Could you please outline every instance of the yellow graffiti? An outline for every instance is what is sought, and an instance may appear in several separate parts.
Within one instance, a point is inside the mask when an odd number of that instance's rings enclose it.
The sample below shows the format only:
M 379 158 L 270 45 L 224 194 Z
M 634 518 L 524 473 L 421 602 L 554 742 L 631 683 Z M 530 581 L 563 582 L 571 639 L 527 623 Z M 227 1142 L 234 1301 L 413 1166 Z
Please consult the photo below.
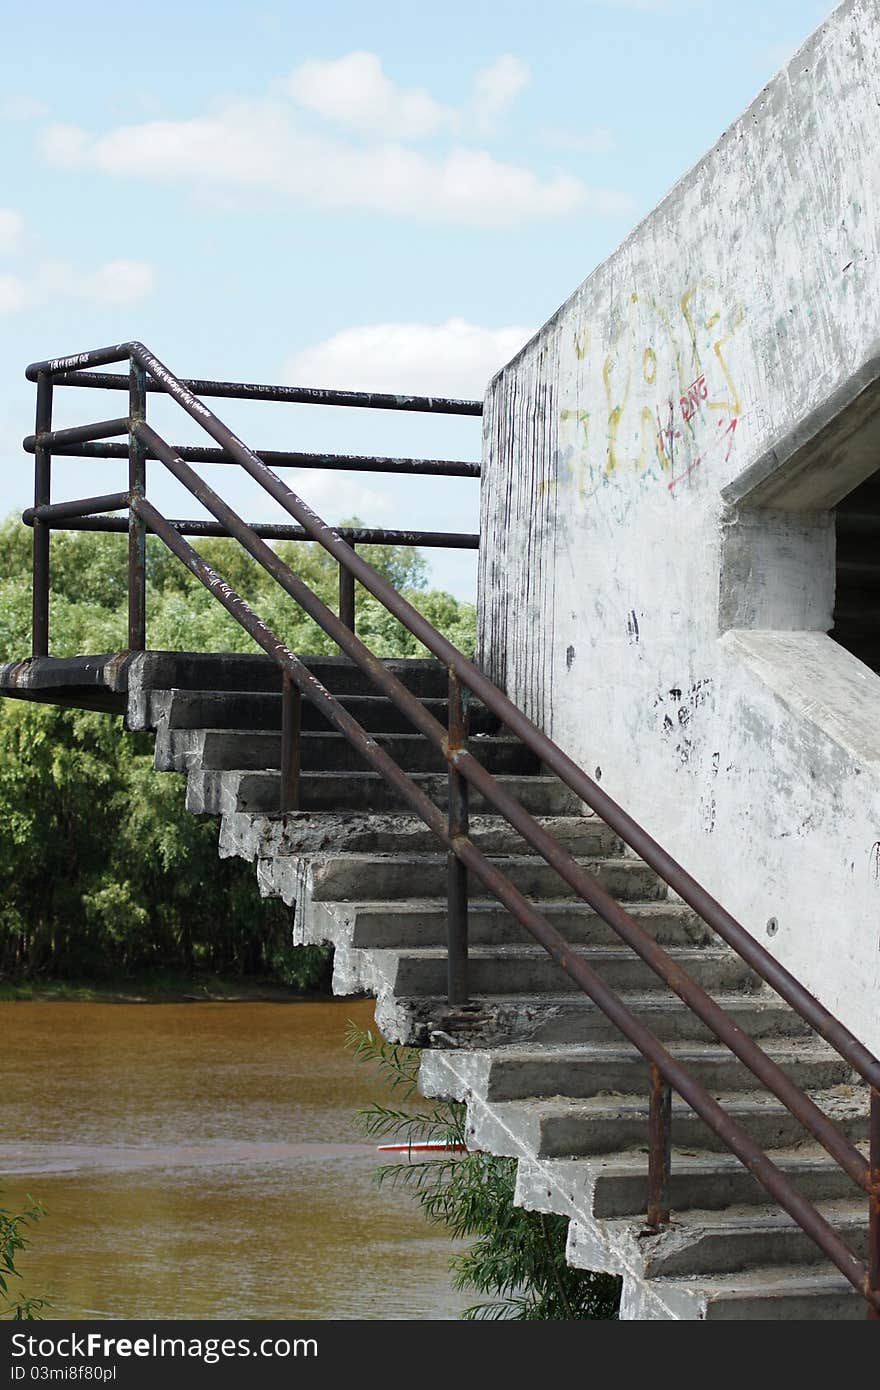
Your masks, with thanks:
M 739 417 L 743 411 L 738 390 L 721 350 L 731 340 L 745 320 L 745 311 L 742 305 L 738 305 L 730 330 L 711 345 L 728 388 L 729 400 L 707 400 L 707 410 L 725 410 L 735 417 Z M 707 321 L 707 327 L 713 326 L 719 316 L 715 315 L 711 323 Z
M 638 441 L 637 451 L 634 457 L 622 456 L 619 441 L 620 428 L 628 406 L 632 387 L 632 366 L 637 330 L 632 310 L 616 336 L 602 367 L 602 379 L 606 397 L 607 437 L 605 471 L 609 475 L 622 466 L 644 471 L 652 442 L 656 443 L 656 426 L 652 408 L 646 404 L 640 408 L 634 434 Z M 643 375 L 646 375 L 646 366 L 653 358 L 653 369 L 656 376 L 656 356 L 650 346 L 643 352 L 642 361 Z M 640 304 L 640 295 L 633 291 L 629 298 L 630 307 Z M 624 367 L 624 374 L 617 374 L 620 366 Z M 630 339 L 624 347 L 624 338 Z M 612 380 L 614 375 L 618 375 L 617 381 Z
M 578 433 L 581 438 L 581 448 L 574 471 L 575 482 L 578 495 L 582 498 L 587 495 L 587 461 L 589 450 L 589 434 L 590 412 L 582 409 L 570 410 L 563 409 L 559 414 L 562 421 L 574 420 L 579 427 Z M 542 495 L 547 490 L 548 484 L 543 482 L 538 485 L 538 496 Z
M 631 291 L 600 368 L 604 402 L 604 442 L 599 418 L 590 419 L 590 412 L 579 408 L 562 408 L 559 420 L 576 424 L 574 447 L 566 453 L 567 482 L 581 497 L 593 492 L 604 480 L 623 469 L 644 473 L 654 459 L 663 473 L 678 462 L 678 454 L 694 449 L 694 431 L 700 427 L 700 409 L 729 415 L 734 429 L 743 404 L 726 355 L 727 346 L 746 320 L 741 303 L 726 312 L 713 280 L 706 278 L 689 283 L 678 298 L 679 330 L 674 327 L 667 309 L 652 296 Z M 592 325 L 581 325 L 574 334 L 574 352 L 578 363 L 589 360 L 592 344 Z M 661 360 L 672 369 L 672 393 L 662 400 L 645 401 L 645 388 L 656 388 L 663 375 Z

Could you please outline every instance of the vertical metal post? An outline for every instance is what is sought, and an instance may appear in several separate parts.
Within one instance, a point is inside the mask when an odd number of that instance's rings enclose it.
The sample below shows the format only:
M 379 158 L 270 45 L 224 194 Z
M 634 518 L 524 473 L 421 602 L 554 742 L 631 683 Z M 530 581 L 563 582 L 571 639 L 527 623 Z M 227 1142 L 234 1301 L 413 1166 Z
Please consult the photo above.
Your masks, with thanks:
M 448 901 L 447 924 L 448 974 L 448 1002 L 452 1007 L 468 1003 L 468 894 L 466 869 L 455 853 L 449 850 L 447 862 L 447 885 Z M 465 748 L 467 741 L 466 694 L 456 673 L 450 668 L 448 692 L 448 746 L 450 751 Z M 448 827 L 451 840 L 468 834 L 468 782 L 451 764 L 448 776 Z
M 144 651 L 146 646 L 146 527 L 131 504 L 129 514 L 128 551 L 128 648 L 134 651 Z M 134 424 L 145 421 L 146 407 L 146 384 L 144 368 L 131 360 L 129 372 L 129 488 L 131 503 L 145 495 L 146 479 L 145 448 L 134 433 Z
M 50 528 L 49 523 L 35 519 L 33 527 L 32 628 L 32 653 L 35 657 L 48 655 Z M 38 445 L 35 450 L 34 479 L 34 507 L 49 505 L 51 500 L 51 452 L 49 448 Z M 52 430 L 53 380 L 47 373 L 40 373 L 37 382 L 35 433 L 38 437 Z
M 340 563 L 339 568 L 339 616 L 342 622 L 353 632 L 355 631 L 355 583 L 353 574 L 347 567 Z
M 671 1161 L 671 1091 L 657 1066 L 650 1064 L 649 1139 L 649 1154 L 647 1224 L 650 1228 L 658 1229 L 669 1222 L 670 1214 L 669 1184 Z
M 286 670 L 282 677 L 281 773 L 280 796 L 280 812 L 299 810 L 300 802 L 301 730 L 301 693 Z
M 869 1237 L 868 1264 L 868 1290 L 873 1296 L 873 1301 L 868 1304 L 868 1319 L 880 1321 L 880 1089 L 872 1086 L 870 1102 L 869 1145 Z

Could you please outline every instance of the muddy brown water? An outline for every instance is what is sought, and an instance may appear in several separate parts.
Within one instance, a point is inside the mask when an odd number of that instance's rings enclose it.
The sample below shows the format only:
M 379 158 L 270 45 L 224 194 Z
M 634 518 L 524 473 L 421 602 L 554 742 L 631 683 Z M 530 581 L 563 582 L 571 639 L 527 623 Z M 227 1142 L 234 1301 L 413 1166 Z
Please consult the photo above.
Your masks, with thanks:
M 50 1318 L 450 1319 L 475 1298 L 453 1291 L 448 1266 L 453 1243 L 426 1223 L 412 1197 L 374 1183 L 379 1158 L 353 1125 L 353 1114 L 380 1094 L 374 1069 L 354 1059 L 343 1043 L 347 1019 L 370 1026 L 373 1003 L 345 1002 L 173 1004 L 13 1003 L 0 1006 L 0 1205 L 13 1208 L 31 1193 L 49 1212 L 33 1234 L 33 1248 L 19 1259 L 27 1292 L 51 1294 Z

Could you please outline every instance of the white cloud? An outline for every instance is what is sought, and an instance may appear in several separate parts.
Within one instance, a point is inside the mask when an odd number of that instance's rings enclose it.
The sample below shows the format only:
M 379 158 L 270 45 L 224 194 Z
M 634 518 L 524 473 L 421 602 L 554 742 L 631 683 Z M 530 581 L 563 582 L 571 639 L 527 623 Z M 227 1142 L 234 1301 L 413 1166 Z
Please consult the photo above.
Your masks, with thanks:
M 429 156 L 390 142 L 365 146 L 300 130 L 284 102 L 269 100 L 236 103 L 211 116 L 179 121 L 156 121 L 122 127 L 96 137 L 75 126 L 49 126 L 42 139 L 43 154 L 54 164 L 70 168 L 93 169 L 112 175 L 184 182 L 188 185 L 281 192 L 314 206 L 368 210 L 428 221 L 450 221 L 477 226 L 500 226 L 531 219 L 560 216 L 581 208 L 609 215 L 631 210 L 630 196 L 613 190 L 593 189 L 575 176 L 560 173 L 544 178 L 525 167 L 496 160 L 485 150 L 458 147 L 443 155 Z
M 388 494 L 365 486 L 355 477 L 335 471 L 331 472 L 310 469 L 286 473 L 285 478 L 292 490 L 304 499 L 320 515 L 331 514 L 335 517 L 381 513 L 387 513 L 391 506 L 391 499 Z
M 403 322 L 350 327 L 317 344 L 300 351 L 285 363 L 282 379 L 292 384 L 330 386 L 340 389 L 369 390 L 482 399 L 489 378 L 523 346 L 533 330 L 517 325 L 490 330 L 455 317 L 442 324 Z
M 21 216 L 16 210 L 5 208 L 0 208 L 0 252 L 7 253 L 17 251 L 21 244 L 24 223 Z
M 10 313 L 54 297 L 71 297 L 109 304 L 126 304 L 139 301 L 153 291 L 156 281 L 155 267 L 147 261 L 131 259 L 113 259 L 92 270 L 84 270 L 62 261 L 47 261 L 31 269 L 26 275 L 7 273 L 0 274 L 0 313 Z M 24 220 L 14 209 L 0 208 L 0 254 L 19 250 L 23 239 Z
M 58 298 L 86 299 L 93 303 L 126 304 L 137 302 L 147 296 L 155 286 L 155 267 L 144 261 L 114 260 L 88 272 L 59 261 L 43 263 L 27 276 L 6 274 L 0 276 L 0 313 L 13 313 L 35 304 Z
M 290 94 L 298 104 L 333 122 L 380 136 L 414 139 L 432 135 L 448 127 L 453 119 L 454 111 L 436 102 L 424 88 L 402 88 L 385 76 L 379 57 L 367 51 L 356 51 L 335 60 L 310 60 L 300 65 L 291 75 L 286 85 Z
M 43 267 L 40 279 L 43 287 L 50 294 L 57 293 L 109 304 L 126 304 L 139 301 L 151 293 L 156 283 L 155 269 L 150 263 L 138 260 L 115 259 L 108 262 L 89 272 L 83 272 L 63 262 L 53 262 Z
M 298 105 L 314 112 L 330 122 L 370 135 L 401 140 L 416 140 L 444 133 L 462 136 L 472 127 L 483 133 L 492 130 L 531 78 L 527 65 L 513 55 L 505 53 L 473 76 L 471 97 L 459 108 L 440 103 L 424 88 L 399 86 L 384 73 L 379 56 L 361 49 L 334 60 L 310 60 L 297 67 L 282 86 Z
M 13 313 L 25 307 L 32 302 L 32 294 L 29 287 L 22 276 L 11 274 L 0 274 L 0 313 Z
M 492 129 L 498 119 L 505 113 L 516 97 L 530 82 L 530 73 L 527 65 L 513 55 L 504 53 L 492 64 L 478 72 L 474 79 L 473 109 L 480 129 Z
M 350 516 L 380 516 L 389 512 L 393 501 L 389 494 L 364 485 L 358 476 L 340 471 L 306 469 L 302 470 L 284 470 L 284 482 L 324 519 L 331 519 L 331 524 Z M 280 505 L 269 499 L 263 489 L 255 488 L 244 502 L 245 515 L 259 516 L 264 519 L 291 524 L 292 518 Z

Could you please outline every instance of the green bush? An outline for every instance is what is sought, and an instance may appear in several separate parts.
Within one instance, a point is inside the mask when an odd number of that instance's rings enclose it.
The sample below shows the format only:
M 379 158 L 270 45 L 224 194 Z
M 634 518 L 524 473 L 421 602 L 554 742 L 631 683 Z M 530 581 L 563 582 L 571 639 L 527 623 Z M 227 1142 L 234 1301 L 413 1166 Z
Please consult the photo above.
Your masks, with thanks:
M 31 1244 L 24 1231 L 36 1224 L 46 1214 L 41 1204 L 28 1197 L 28 1206 L 19 1213 L 0 1207 L 0 1317 L 20 1321 L 38 1319 L 42 1310 L 49 1305 L 46 1297 L 16 1297 L 10 1289 L 10 1280 L 18 1280 L 22 1277 L 16 1266 L 17 1256 Z
M 557 1320 L 614 1319 L 617 1315 L 621 1282 L 613 1276 L 572 1269 L 565 1260 L 568 1219 L 558 1215 L 527 1211 L 514 1205 L 516 1160 L 477 1152 L 400 1162 L 380 1167 L 378 1179 L 412 1190 L 429 1222 L 443 1227 L 453 1237 L 469 1240 L 467 1247 L 451 1259 L 454 1288 L 490 1296 L 490 1301 L 473 1304 L 461 1316 L 473 1320 Z M 427 1108 L 414 1108 L 420 1054 L 418 1049 L 389 1044 L 350 1022 L 346 1042 L 358 1058 L 374 1065 L 389 1096 L 358 1113 L 355 1121 L 366 1135 L 375 1139 L 391 1137 L 406 1143 L 437 1141 L 465 1147 L 465 1106 L 455 1101 L 440 1101 Z
M 151 737 L 126 733 L 118 717 L 2 698 L 0 709 L 0 972 L 18 979 L 35 976 L 91 979 L 165 969 L 248 975 L 268 973 L 301 989 L 327 986 L 328 954 L 321 948 L 292 948 L 290 911 L 279 900 L 261 901 L 252 867 L 236 859 L 218 859 L 216 822 L 201 821 L 185 811 L 183 775 L 153 773 Z M 127 641 L 126 536 L 58 531 L 51 539 L 50 651 L 57 656 L 124 650 Z M 148 642 L 152 649 L 255 651 L 253 642 L 199 582 L 152 536 L 147 544 Z M 309 654 L 335 652 L 335 646 L 281 589 L 231 540 L 206 540 L 198 549 L 293 650 Z M 31 531 L 11 518 L 0 529 L 0 661 L 20 659 L 30 651 Z M 412 547 L 363 547 L 363 554 L 465 647 L 473 646 L 474 608 L 425 587 L 425 562 Z M 356 601 L 359 627 L 379 655 L 416 655 L 416 643 L 358 586 Z M 329 606 L 336 603 L 336 563 L 315 544 L 280 543 L 277 551 Z

